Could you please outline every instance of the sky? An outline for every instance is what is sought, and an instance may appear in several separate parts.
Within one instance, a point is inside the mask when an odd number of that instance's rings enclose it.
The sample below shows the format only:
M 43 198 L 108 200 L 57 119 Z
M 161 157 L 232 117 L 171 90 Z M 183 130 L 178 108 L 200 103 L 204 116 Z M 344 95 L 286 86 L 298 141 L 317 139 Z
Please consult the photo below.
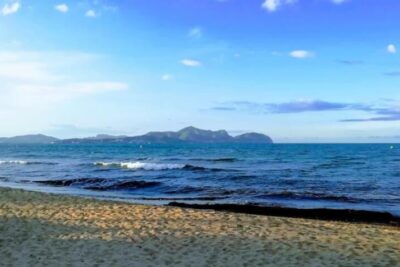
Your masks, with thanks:
M 138 135 L 151 131 L 178 130 L 189 125 L 212 130 L 225 129 L 233 135 L 254 131 L 268 134 L 277 142 L 400 142 L 400 0 L 120 0 L 55 1 L 48 0 L 0 0 L 0 136 L 42 133 L 62 138 L 90 136 L 100 133 L 111 134 Z

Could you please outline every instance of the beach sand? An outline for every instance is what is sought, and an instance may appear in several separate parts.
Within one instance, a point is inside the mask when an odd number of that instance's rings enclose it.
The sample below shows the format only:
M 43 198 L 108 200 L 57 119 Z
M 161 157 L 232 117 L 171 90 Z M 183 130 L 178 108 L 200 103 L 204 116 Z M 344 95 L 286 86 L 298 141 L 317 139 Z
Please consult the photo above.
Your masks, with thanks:
M 259 216 L 210 211 L 203 211 L 170 207 L 145 206 L 23 191 L 12 189 L 0 189 L 0 266 L 193 266 L 400 266 L 400 227 L 366 224 L 357 224 L 300 219 Z

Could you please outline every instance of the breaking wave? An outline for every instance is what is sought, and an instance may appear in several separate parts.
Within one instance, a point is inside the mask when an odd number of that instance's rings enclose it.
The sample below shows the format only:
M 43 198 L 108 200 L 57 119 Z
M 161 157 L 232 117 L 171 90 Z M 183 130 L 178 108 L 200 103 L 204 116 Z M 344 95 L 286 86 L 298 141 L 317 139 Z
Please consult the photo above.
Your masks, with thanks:
M 0 160 L 0 164 L 15 164 L 24 165 L 29 163 L 27 161 L 17 160 L 11 160 L 3 161 L 5 160 Z
M 213 172 L 224 171 L 224 169 L 212 168 L 207 168 L 199 166 L 196 166 L 188 164 L 165 163 L 147 163 L 137 161 L 139 162 L 119 162 L 121 163 L 97 162 L 93 165 L 104 167 L 112 167 L 123 168 L 133 170 L 161 171 L 162 170 L 175 170 L 179 169 L 193 171 L 211 171 Z
M 95 164 L 96 166 L 111 167 L 119 167 L 129 169 L 156 170 L 166 170 L 181 169 L 185 168 L 186 165 L 182 164 L 168 164 L 154 163 L 134 162 L 128 162 L 114 163 L 100 162 L 96 162 Z

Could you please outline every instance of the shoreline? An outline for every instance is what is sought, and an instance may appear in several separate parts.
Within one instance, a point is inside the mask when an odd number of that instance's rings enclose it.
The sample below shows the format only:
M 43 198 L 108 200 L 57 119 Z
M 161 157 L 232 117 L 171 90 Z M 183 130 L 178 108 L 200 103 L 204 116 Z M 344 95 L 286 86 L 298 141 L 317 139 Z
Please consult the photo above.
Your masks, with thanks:
M 305 219 L 254 215 L 174 207 L 138 205 L 121 202 L 46 193 L 31 192 L 19 189 L 0 188 L 0 256 L 2 263 L 8 266 L 125 266 L 129 265 L 140 266 L 297 266 L 301 264 L 309 266 L 394 266 L 400 263 L 400 228 L 395 226 Z
M 318 208 L 312 209 L 275 206 L 262 206 L 254 204 L 191 204 L 179 202 L 171 202 L 166 206 L 188 208 L 202 210 L 210 210 L 230 212 L 235 213 L 256 215 L 265 216 L 271 216 L 287 218 L 312 219 L 312 220 L 333 221 L 355 223 L 378 224 L 396 226 L 400 226 L 400 217 L 397 217 L 388 212 L 381 212 L 364 210 L 344 209 L 338 209 Z
M 20 190 L 30 192 L 35 192 L 52 195 L 76 197 L 101 201 L 107 201 L 137 205 L 165 207 L 172 207 L 185 208 L 199 210 L 211 210 L 219 212 L 228 212 L 242 214 L 265 216 L 270 216 L 286 218 L 293 218 L 317 220 L 355 223 L 378 224 L 393 226 L 400 226 L 400 217 L 389 212 L 381 211 L 354 209 L 315 208 L 300 208 L 287 206 L 271 205 L 261 205 L 254 203 L 246 203 L 242 204 L 218 202 L 216 203 L 208 203 L 204 201 L 189 203 L 181 202 L 174 200 L 167 201 L 167 199 L 155 198 L 151 201 L 141 199 L 129 198 L 110 197 L 93 194 L 83 194 L 78 192 L 73 193 L 65 191 L 52 191 L 59 187 L 49 188 L 34 188 L 16 187 L 13 185 L 6 185 L 2 184 L 0 188 Z

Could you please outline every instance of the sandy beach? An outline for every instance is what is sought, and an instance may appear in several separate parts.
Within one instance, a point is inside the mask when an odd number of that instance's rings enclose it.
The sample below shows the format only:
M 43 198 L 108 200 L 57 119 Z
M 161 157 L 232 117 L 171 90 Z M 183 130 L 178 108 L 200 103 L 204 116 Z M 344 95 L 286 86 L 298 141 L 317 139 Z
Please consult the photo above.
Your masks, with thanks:
M 0 266 L 7 266 L 400 266 L 400 227 L 368 224 L 360 224 L 250 215 L 210 211 L 202 211 L 169 207 L 146 206 L 47 194 L 11 189 L 0 189 Z

